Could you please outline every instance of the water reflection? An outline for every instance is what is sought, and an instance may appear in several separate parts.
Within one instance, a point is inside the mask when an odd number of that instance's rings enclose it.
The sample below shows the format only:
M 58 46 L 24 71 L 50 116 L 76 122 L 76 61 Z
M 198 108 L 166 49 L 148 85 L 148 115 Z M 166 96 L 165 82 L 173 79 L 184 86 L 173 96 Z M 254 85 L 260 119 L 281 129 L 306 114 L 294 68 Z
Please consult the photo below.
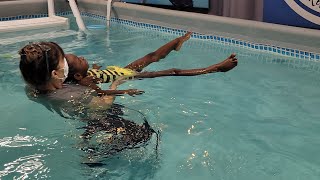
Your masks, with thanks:
M 50 170 L 49 168 L 44 166 L 44 162 L 43 158 L 46 156 L 43 154 L 36 154 L 32 155 L 21 157 L 11 162 L 4 164 L 5 169 L 0 171 L 0 178 L 5 177 L 9 179 L 24 179 L 31 178 L 31 179 L 36 178 L 34 179 L 43 178 L 48 178 L 47 175 L 48 174 Z M 32 173 L 32 177 L 31 176 Z
M 199 148 L 192 152 L 191 152 L 189 156 L 187 156 L 185 162 L 182 162 L 180 166 L 179 167 L 177 172 L 185 172 L 191 173 L 188 171 L 193 170 L 195 170 L 195 172 L 199 172 L 208 173 L 212 174 L 214 171 L 214 164 L 215 162 L 212 156 L 212 152 L 211 154 L 208 150 L 204 150 L 201 148 Z
M 12 137 L 5 137 L 1 139 L 0 140 L 0 147 L 17 147 L 34 146 L 39 144 L 37 143 L 42 143 L 48 140 L 47 138 L 38 138 L 31 136 L 20 136 L 18 133 L 16 136 Z
M 85 170 L 84 171 L 84 176 L 88 176 L 95 179 L 110 179 L 114 178 L 129 179 L 151 179 L 155 175 L 159 165 L 159 131 L 153 128 L 148 122 L 144 114 L 136 110 L 126 107 L 118 105 L 114 105 L 108 112 L 104 112 L 103 116 L 98 113 L 88 119 L 85 126 L 80 129 L 85 129 L 81 136 L 78 148 L 85 152 L 81 161 Z
M 138 180 L 147 179 L 154 179 L 160 167 L 161 163 L 160 158 L 155 153 L 154 149 L 151 149 L 149 145 L 149 147 L 129 150 L 123 152 L 117 155 L 108 158 L 103 161 L 103 166 L 97 167 L 92 168 L 84 165 L 84 176 L 89 177 L 88 179 L 140 179 Z

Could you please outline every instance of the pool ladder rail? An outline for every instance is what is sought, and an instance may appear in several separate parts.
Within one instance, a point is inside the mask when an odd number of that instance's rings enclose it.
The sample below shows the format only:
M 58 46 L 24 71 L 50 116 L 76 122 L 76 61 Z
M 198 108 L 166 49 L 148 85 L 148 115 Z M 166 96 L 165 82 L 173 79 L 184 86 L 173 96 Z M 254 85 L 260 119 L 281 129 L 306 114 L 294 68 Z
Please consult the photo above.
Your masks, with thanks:
M 108 0 L 107 3 L 107 12 L 106 21 L 107 21 L 106 24 L 108 28 L 110 26 L 111 12 L 112 0 Z

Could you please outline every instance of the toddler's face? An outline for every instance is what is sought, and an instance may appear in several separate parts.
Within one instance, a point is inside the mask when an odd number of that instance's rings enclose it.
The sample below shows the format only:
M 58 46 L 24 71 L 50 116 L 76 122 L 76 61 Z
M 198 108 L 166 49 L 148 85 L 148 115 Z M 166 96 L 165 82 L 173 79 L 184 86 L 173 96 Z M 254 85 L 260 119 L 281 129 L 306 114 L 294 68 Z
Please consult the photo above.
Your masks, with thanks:
M 72 69 L 74 73 L 78 73 L 82 75 L 82 76 L 86 76 L 87 72 L 89 68 L 89 66 L 87 60 L 83 57 L 78 57 L 72 54 L 67 54 L 65 55 L 70 69 Z

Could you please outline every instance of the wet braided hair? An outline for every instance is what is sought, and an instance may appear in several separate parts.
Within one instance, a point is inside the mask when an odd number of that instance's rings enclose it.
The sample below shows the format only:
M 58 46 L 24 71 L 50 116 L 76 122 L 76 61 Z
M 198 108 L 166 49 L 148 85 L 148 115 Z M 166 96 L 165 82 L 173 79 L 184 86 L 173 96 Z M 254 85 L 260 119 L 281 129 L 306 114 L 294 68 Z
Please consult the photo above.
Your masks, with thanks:
M 61 47 L 57 44 L 53 42 L 40 42 L 38 43 L 31 43 L 22 48 L 19 52 L 20 56 L 20 62 L 19 67 L 23 77 L 26 82 L 35 87 L 46 84 L 50 80 L 52 71 L 57 69 L 59 63 L 59 59 L 64 57 L 64 53 Z

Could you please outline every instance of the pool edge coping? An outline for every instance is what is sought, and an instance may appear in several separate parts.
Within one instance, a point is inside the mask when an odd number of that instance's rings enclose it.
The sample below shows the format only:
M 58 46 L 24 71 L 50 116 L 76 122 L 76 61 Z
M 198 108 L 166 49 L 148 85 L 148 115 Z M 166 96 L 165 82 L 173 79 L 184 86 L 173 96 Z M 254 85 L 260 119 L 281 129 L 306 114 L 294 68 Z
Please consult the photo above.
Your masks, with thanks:
M 191 38 L 193 38 L 206 41 L 213 42 L 226 45 L 231 45 L 237 47 L 253 50 L 271 53 L 273 54 L 303 59 L 313 61 L 320 61 L 320 53 L 313 52 L 296 49 L 283 47 L 275 45 L 269 44 L 257 43 L 239 39 L 226 37 L 218 35 L 210 35 L 197 32 L 193 32 Z M 131 20 L 112 17 L 111 22 L 130 26 L 135 27 L 147 29 L 155 31 L 167 33 L 180 36 L 188 32 L 185 30 L 153 24 L 144 22 L 140 22 Z M 49 16 L 45 13 L 40 14 L 28 15 L 23 15 L 8 17 L 1 17 L 0 21 L 6 21 L 22 19 L 39 18 Z M 92 13 L 90 12 L 81 12 L 81 15 L 95 19 L 106 20 L 106 16 Z M 66 11 L 64 12 L 58 12 L 57 15 L 59 16 L 70 15 L 73 13 L 70 11 Z

